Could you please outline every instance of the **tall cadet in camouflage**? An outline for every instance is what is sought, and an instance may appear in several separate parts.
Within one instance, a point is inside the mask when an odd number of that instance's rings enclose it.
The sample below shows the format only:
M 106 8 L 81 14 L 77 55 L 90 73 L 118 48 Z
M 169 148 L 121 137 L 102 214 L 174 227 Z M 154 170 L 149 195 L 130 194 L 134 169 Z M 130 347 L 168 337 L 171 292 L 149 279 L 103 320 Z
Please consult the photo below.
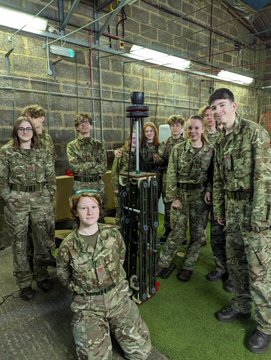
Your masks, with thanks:
M 52 285 L 48 277 L 48 273 L 46 267 L 40 263 L 48 257 L 47 248 L 47 223 L 46 218 L 48 210 L 52 207 L 53 198 L 56 188 L 54 167 L 51 160 L 46 151 L 38 147 L 38 136 L 30 119 L 22 116 L 17 119 L 14 125 L 12 133 L 12 140 L 9 145 L 5 145 L 0 151 L 0 195 L 5 201 L 4 215 L 12 242 L 14 274 L 16 278 L 16 282 L 20 290 L 21 297 L 26 300 L 30 300 L 34 296 L 34 291 L 31 286 L 33 278 L 37 281 L 38 287 L 45 291 L 51 290 Z M 31 270 L 28 259 L 28 234 L 29 226 L 31 226 L 34 251 L 33 274 Z
M 82 190 L 92 190 L 104 195 L 104 183 L 101 178 L 105 173 L 107 169 L 107 158 L 105 146 L 101 141 L 93 139 L 91 136 L 91 132 L 93 127 L 92 122 L 92 118 L 87 114 L 80 113 L 75 116 L 74 124 L 76 130 L 79 134 L 78 138 L 72 141 L 67 144 L 67 155 L 70 167 L 74 174 L 74 192 Z
M 186 237 L 188 222 L 190 229 L 190 241 L 183 262 L 183 267 L 176 277 L 181 281 L 189 281 L 192 275 L 194 267 L 200 254 L 201 242 L 204 233 L 205 221 L 208 210 L 205 200 L 206 196 L 210 196 L 211 186 L 213 154 L 213 146 L 207 143 L 203 135 L 203 119 L 197 115 L 191 117 L 187 122 L 188 139 L 180 144 L 174 146 L 170 156 L 167 173 L 167 182 L 166 195 L 168 200 L 172 202 L 170 218 L 172 230 L 168 237 L 166 242 L 163 247 L 158 262 L 158 276 L 162 277 L 166 270 L 170 266 L 173 259 Z
M 163 173 L 162 176 L 162 196 L 165 210 L 164 223 L 165 232 L 159 241 L 165 242 L 171 230 L 170 223 L 170 216 L 171 202 L 167 200 L 166 195 L 166 177 L 169 158 L 171 152 L 174 145 L 178 144 L 184 141 L 182 133 L 185 120 L 181 115 L 171 115 L 166 122 L 170 127 L 171 132 L 171 136 L 164 142 L 159 145 L 158 152 L 159 155 L 162 160 L 161 168 Z
M 135 360 L 142 360 L 147 359 L 151 351 L 151 344 L 149 332 L 141 317 L 137 305 L 130 299 L 130 292 L 123 265 L 125 254 L 125 244 L 119 231 L 111 226 L 98 223 L 102 205 L 101 197 L 97 194 L 83 193 L 79 195 L 73 195 L 70 201 L 71 212 L 78 226 L 65 238 L 60 247 L 57 259 L 57 274 L 61 282 L 71 290 L 74 295 L 71 308 L 74 313 L 72 325 L 78 360 L 101 359 L 112 359 L 112 352 L 111 333 L 115 337 L 123 350 L 126 359 Z
M 249 337 L 247 345 L 252 352 L 259 353 L 267 351 L 271 338 L 271 233 L 270 229 L 271 219 L 270 211 L 271 199 L 271 160 L 270 141 L 267 131 L 261 126 L 251 121 L 246 120 L 237 115 L 237 105 L 232 92 L 226 88 L 219 88 L 209 97 L 209 102 L 216 120 L 220 122 L 224 128 L 216 146 L 216 152 L 213 196 L 215 216 L 218 222 L 226 227 L 226 250 L 229 273 L 235 284 L 235 292 L 230 306 L 216 313 L 217 319 L 223 322 L 230 322 L 238 319 L 251 317 L 252 300 L 257 308 L 255 317 L 257 324 L 256 331 Z

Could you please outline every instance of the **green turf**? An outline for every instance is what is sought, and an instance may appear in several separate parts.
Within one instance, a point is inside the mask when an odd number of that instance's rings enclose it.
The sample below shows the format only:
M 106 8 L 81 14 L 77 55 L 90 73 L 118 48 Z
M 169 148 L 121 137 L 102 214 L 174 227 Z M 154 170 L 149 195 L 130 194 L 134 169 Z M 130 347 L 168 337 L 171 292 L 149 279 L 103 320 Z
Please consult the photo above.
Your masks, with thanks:
M 205 275 L 214 268 L 210 244 L 201 249 L 201 254 L 192 278 L 189 283 L 182 283 L 176 279 L 177 268 L 168 279 L 156 279 L 161 282 L 160 291 L 146 302 L 140 305 L 140 311 L 150 330 L 153 344 L 162 353 L 172 360 L 248 360 L 252 359 L 271 360 L 271 350 L 264 354 L 257 355 L 250 352 L 244 345 L 248 335 L 252 333 L 256 324 L 254 320 L 225 324 L 216 320 L 214 313 L 229 303 L 231 295 L 222 290 L 222 282 L 210 282 L 205 279 Z M 175 261 L 179 268 L 182 260 L 176 257 Z

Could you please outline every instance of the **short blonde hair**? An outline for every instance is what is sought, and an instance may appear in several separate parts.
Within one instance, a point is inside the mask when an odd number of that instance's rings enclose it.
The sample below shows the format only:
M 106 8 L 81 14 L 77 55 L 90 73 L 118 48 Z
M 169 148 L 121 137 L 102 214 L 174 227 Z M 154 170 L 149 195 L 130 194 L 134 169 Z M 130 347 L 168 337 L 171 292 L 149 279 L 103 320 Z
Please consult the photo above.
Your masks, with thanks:
M 199 109 L 198 115 L 202 117 L 204 117 L 205 116 L 205 112 L 209 109 L 211 109 L 211 107 L 207 105 L 205 106 L 203 106 L 203 107 Z
M 166 123 L 170 125 L 170 126 L 174 123 L 178 122 L 183 126 L 185 122 L 185 120 L 183 116 L 181 115 L 171 115 L 166 121 Z
M 31 104 L 33 105 L 29 105 L 22 109 L 21 114 L 23 116 L 27 116 L 31 118 L 36 118 L 34 119 L 44 116 L 45 118 L 45 112 L 44 108 L 37 104 Z

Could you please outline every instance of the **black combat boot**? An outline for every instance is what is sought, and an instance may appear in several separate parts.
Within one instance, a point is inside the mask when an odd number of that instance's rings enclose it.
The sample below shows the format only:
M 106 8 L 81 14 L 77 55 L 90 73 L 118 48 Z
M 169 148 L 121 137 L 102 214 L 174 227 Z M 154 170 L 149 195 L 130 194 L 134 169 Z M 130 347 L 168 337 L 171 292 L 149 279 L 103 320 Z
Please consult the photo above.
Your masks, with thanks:
M 220 321 L 223 322 L 232 322 L 239 319 L 248 319 L 251 317 L 251 313 L 243 313 L 231 307 L 229 307 L 224 309 L 223 309 L 215 313 L 216 318 Z
M 46 280 L 43 280 L 39 282 L 37 282 L 37 284 L 38 288 L 39 288 L 46 292 L 52 289 L 53 287 L 52 281 L 48 279 L 44 279 Z
M 271 335 L 266 334 L 260 331 L 261 330 L 256 330 L 250 338 L 249 338 L 247 346 L 249 350 L 255 353 L 263 353 L 267 351 L 271 340 Z
M 31 300 L 33 297 L 35 293 L 33 289 L 29 286 L 29 287 L 24 288 L 20 290 L 20 297 L 25 300 Z

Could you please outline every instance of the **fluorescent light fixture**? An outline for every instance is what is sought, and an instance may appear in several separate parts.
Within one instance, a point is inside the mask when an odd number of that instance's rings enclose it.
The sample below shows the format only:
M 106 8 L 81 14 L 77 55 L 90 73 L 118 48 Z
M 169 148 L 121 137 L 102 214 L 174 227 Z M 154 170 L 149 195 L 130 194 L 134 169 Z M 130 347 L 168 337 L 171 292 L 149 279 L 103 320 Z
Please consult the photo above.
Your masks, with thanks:
M 153 50 L 139 46 L 133 44 L 130 50 L 130 52 L 125 56 L 135 59 L 163 66 L 170 68 L 182 70 L 184 70 L 190 67 L 191 63 L 190 61 L 174 56 L 168 55 L 168 54 Z
M 62 46 L 50 45 L 50 51 L 53 55 L 54 54 L 66 57 L 74 58 L 75 56 L 75 52 L 74 50 L 70 48 L 66 48 Z
M 218 77 L 223 80 L 235 83 L 247 85 L 251 84 L 254 80 L 253 78 L 246 76 L 223 70 L 222 70 L 218 73 Z
M 8 9 L 4 7 L 0 6 L 0 25 L 16 29 L 20 29 L 24 31 L 32 32 L 39 31 L 45 31 L 48 23 L 49 22 L 45 19 L 38 17 L 14 10 Z

